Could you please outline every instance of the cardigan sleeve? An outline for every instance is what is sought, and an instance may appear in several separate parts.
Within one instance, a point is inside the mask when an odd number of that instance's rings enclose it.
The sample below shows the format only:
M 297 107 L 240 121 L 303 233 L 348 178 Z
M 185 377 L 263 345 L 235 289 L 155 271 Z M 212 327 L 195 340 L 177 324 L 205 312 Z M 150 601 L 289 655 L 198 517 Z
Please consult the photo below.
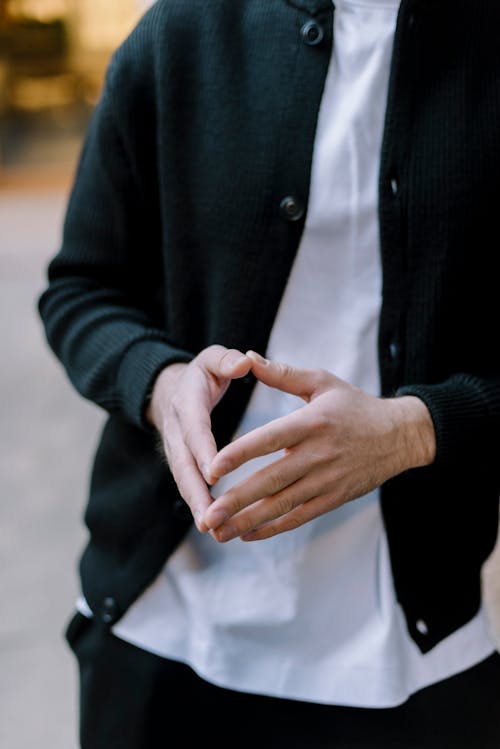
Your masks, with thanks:
M 498 456 L 500 452 L 500 376 L 491 376 L 483 377 L 458 372 L 442 383 L 409 385 L 399 388 L 396 395 L 412 395 L 420 398 L 429 409 L 436 433 L 436 466 L 457 465 L 494 466 L 498 465 Z
M 110 412 L 120 412 L 127 421 L 146 429 L 145 410 L 149 393 L 156 375 L 169 363 L 189 360 L 194 356 L 170 340 L 165 329 L 160 299 L 162 274 L 160 220 L 152 171 L 147 179 L 139 179 L 131 147 L 134 122 L 145 114 L 133 99 L 133 87 L 129 86 L 125 75 L 116 76 L 116 54 L 109 67 L 103 92 L 94 113 L 85 139 L 64 222 L 61 247 L 48 266 L 46 287 L 38 301 L 38 308 L 50 347 L 65 369 L 70 380 L 79 393 Z M 152 141 L 152 133 L 147 133 L 147 140 Z M 126 110 L 129 121 L 121 114 Z

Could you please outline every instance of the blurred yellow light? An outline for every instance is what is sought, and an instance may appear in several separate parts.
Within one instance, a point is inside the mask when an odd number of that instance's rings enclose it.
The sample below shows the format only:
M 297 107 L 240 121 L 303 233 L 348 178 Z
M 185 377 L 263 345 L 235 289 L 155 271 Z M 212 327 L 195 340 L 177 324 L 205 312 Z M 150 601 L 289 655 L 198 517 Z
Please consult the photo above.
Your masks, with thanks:
M 29 17 L 42 22 L 52 20 L 63 17 L 67 14 L 72 4 L 69 0 L 9 0 L 8 7 L 9 14 L 14 17 Z

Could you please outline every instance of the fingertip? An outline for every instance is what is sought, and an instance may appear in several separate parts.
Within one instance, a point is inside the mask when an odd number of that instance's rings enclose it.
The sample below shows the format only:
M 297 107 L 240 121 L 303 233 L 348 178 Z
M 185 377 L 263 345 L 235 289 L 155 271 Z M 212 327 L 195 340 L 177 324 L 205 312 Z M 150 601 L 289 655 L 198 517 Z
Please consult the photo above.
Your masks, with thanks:
M 215 483 L 222 477 L 226 475 L 231 472 L 232 468 L 228 462 L 224 460 L 218 461 L 216 457 L 213 462 L 210 468 L 210 476 L 214 479 L 213 483 Z
M 265 358 L 256 352 L 252 350 L 250 350 L 246 352 L 246 356 L 251 359 L 253 363 L 259 364 L 262 366 L 267 366 L 270 362 Z
M 211 487 L 215 485 L 219 479 L 220 477 L 211 473 L 205 476 L 206 483 Z
M 235 368 L 244 364 L 247 365 L 248 363 L 248 358 L 245 354 L 241 354 L 241 355 L 235 358 L 232 362 L 232 367 Z
M 211 462 L 204 462 L 201 467 L 201 471 L 204 479 L 207 484 L 211 486 L 216 483 L 218 478 L 211 469 Z
M 249 368 L 250 364 L 246 355 L 236 350 L 231 350 L 225 354 L 220 364 L 220 371 L 225 376 L 231 376 L 238 372 L 245 364 L 245 368 Z
M 204 533 L 208 531 L 208 527 L 205 522 L 204 519 L 203 513 L 202 513 L 198 511 L 194 513 L 194 518 L 195 524 L 199 532 Z

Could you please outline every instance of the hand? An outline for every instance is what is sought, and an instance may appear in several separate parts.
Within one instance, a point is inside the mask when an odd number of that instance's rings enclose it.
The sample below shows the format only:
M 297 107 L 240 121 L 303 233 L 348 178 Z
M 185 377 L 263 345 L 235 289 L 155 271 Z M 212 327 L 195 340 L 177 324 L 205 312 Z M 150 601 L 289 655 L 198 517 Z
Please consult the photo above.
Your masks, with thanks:
M 155 382 L 147 415 L 149 422 L 155 426 L 161 436 L 168 463 L 181 495 L 191 509 L 195 522 L 199 523 L 204 512 L 212 502 L 207 484 L 209 466 L 218 450 L 212 433 L 210 414 L 229 387 L 231 380 L 245 376 L 250 371 L 252 363 L 247 356 L 236 350 L 214 345 L 205 349 L 189 363 L 175 363 L 168 366 L 160 373 Z
M 295 528 L 373 490 L 388 479 L 407 469 L 432 463 L 435 452 L 434 427 L 426 405 L 414 396 L 386 399 L 369 395 L 323 370 L 297 369 L 285 364 L 266 360 L 253 352 L 248 352 L 254 374 L 264 384 L 298 396 L 307 404 L 287 416 L 279 418 L 242 436 L 222 449 L 213 460 L 210 469 L 212 483 L 251 459 L 278 451 L 284 451 L 281 457 L 221 495 L 205 512 L 199 529 L 208 530 L 217 541 L 227 541 L 238 536 L 247 541 L 264 539 Z

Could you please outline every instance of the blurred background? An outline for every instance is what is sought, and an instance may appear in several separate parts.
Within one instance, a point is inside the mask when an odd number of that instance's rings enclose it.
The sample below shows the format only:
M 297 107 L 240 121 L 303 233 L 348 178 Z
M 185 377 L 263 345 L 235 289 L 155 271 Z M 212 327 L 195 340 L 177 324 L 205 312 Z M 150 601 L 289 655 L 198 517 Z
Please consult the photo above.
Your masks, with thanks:
M 47 262 L 57 250 L 67 198 L 85 131 L 99 94 L 110 55 L 151 3 L 134 0 L 0 0 L 0 285 L 1 314 L 0 531 L 0 749 L 77 749 L 77 671 L 62 635 L 78 591 L 76 564 L 85 539 L 82 517 L 87 491 L 88 474 L 103 415 L 96 407 L 78 397 L 48 349 L 36 309 L 37 298 L 44 287 Z M 485 592 L 492 629 L 500 644 L 500 551 L 496 551 L 485 567 Z
M 1 338 L 0 503 L 0 749 L 77 749 L 77 672 L 62 635 L 78 591 L 76 564 L 85 539 L 82 521 L 90 463 L 103 418 L 101 411 L 75 394 L 46 345 L 36 309 L 37 299 L 44 286 L 47 263 L 58 248 L 65 206 L 87 124 L 98 97 L 109 57 L 151 3 L 134 0 L 0 0 L 0 334 Z
M 67 178 L 89 116 L 99 94 L 104 74 L 111 52 L 130 30 L 149 3 L 136 0 L 12 0 L 0 0 L 0 186 L 10 187 L 42 180 L 45 186 Z

